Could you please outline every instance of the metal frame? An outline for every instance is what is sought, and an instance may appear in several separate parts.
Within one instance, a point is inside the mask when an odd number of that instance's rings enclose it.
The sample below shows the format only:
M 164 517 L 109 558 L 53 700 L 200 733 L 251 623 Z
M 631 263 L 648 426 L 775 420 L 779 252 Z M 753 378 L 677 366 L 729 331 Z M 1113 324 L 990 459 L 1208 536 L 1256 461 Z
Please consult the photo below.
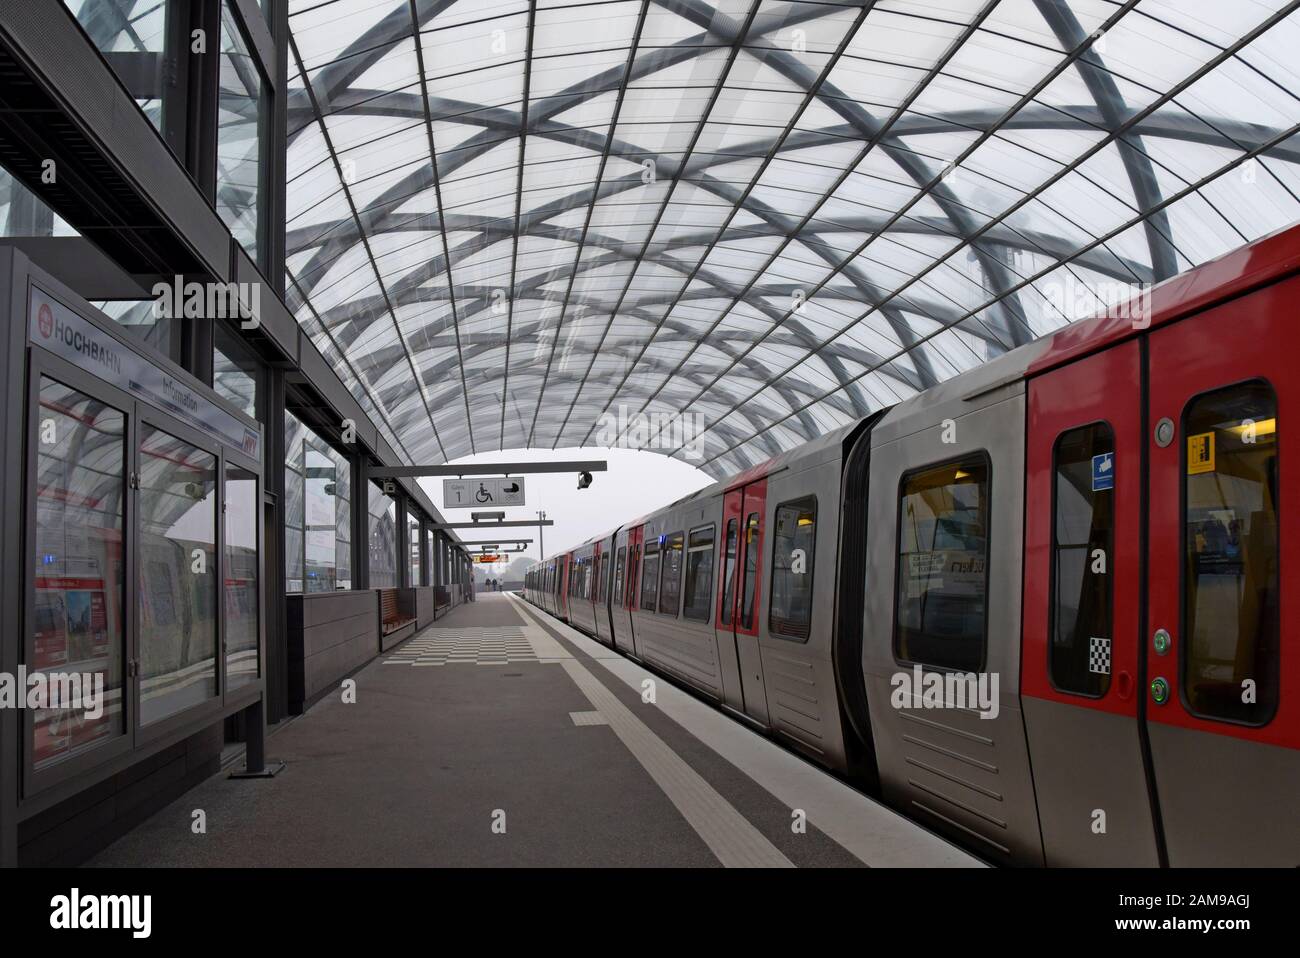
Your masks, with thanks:
M 474 463 L 448 465 L 404 466 L 366 465 L 367 478 L 436 477 L 491 476 L 496 475 L 584 472 L 604 472 L 609 468 L 606 460 L 570 461 L 537 463 L 521 462 Z
M 206 389 L 209 399 L 248 425 L 260 428 L 259 424 L 164 357 L 133 342 L 57 281 L 30 268 L 12 272 L 22 282 L 14 284 L 11 326 L 20 342 L 25 379 L 22 420 L 26 437 L 37 427 L 39 381 L 44 375 L 121 410 L 126 420 L 123 501 L 123 559 L 124 563 L 122 692 L 124 735 L 38 771 L 26 743 L 30 741 L 32 717 L 25 711 L 19 724 L 23 731 L 20 772 L 22 791 L 17 807 L 17 816 L 23 819 L 47 808 L 224 718 L 251 708 L 260 715 L 266 691 L 267 648 L 265 574 L 260 558 L 265 544 L 260 491 L 265 484 L 260 462 L 37 346 L 27 345 L 29 290 L 34 279 L 42 289 L 127 350 L 137 352 L 190 386 Z M 139 581 L 138 499 L 125 487 L 128 477 L 139 470 L 140 424 L 147 424 L 213 455 L 217 475 L 214 508 L 217 586 L 215 627 L 218 662 L 218 696 L 144 727 L 139 723 L 140 678 L 129 674 L 128 663 L 139 658 L 138 596 L 132 584 Z M 227 694 L 225 649 L 224 576 L 225 563 L 224 478 L 226 462 L 243 467 L 258 477 L 258 545 L 259 553 L 258 678 L 233 694 Z M 35 539 L 36 497 L 25 492 L 36 487 L 36 448 L 27 443 L 22 461 L 24 534 L 20 537 L 19 554 L 25 557 Z M 23 559 L 22 584 L 23 625 L 19 633 L 30 661 L 36 595 Z M 250 747 L 260 746 L 261 726 L 250 734 Z
M 555 523 L 551 520 L 511 520 L 493 523 L 481 522 L 439 522 L 434 527 L 440 530 L 470 528 L 487 530 L 502 528 L 552 526 Z M 506 541 L 516 541 L 507 536 Z M 453 543 L 453 545 L 458 544 L 462 546 L 466 543 Z
M 409 118 L 422 122 L 430 161 L 412 168 L 347 220 L 289 232 L 288 248 L 308 255 L 294 271 L 296 291 L 313 320 L 313 334 L 340 351 L 350 372 L 400 433 L 421 428 L 431 400 L 437 415 L 436 450 L 446 458 L 506 444 L 509 409 L 534 405 L 522 424 L 526 445 L 579 445 L 591 440 L 601 416 L 571 428 L 595 391 L 604 412 L 623 401 L 640 411 L 697 407 L 707 411 L 715 448 L 701 466 L 713 474 L 745 466 L 826 430 L 820 408 L 838 422 L 862 415 L 951 375 L 943 349 L 968 350 L 967 365 L 998 354 L 1035 336 L 1019 299 L 1027 286 L 1057 267 L 1080 268 L 1127 283 L 1157 282 L 1181 268 L 1157 175 L 1162 161 L 1143 147 L 1143 136 L 1265 152 L 1291 163 L 1300 159 L 1285 142 L 1289 131 L 1254 128 L 1229 118 L 1169 117 L 1126 107 L 1116 72 L 1097 49 L 1099 39 L 1129 17 L 1150 17 L 1132 0 L 1116 5 L 1099 28 L 1089 34 L 1066 3 L 1034 0 L 1061 52 L 1042 78 L 1005 110 L 910 111 L 996 10 L 993 2 L 959 24 L 953 42 L 883 120 L 834 86 L 833 73 L 858 25 L 869 29 L 874 3 L 845 8 L 814 6 L 727 16 L 703 0 L 643 0 L 623 61 L 534 103 L 530 93 L 533 21 L 540 15 L 531 4 L 517 15 L 530 40 L 519 60 L 524 95 L 516 105 L 493 107 L 447 99 L 432 92 L 427 52 L 418 42 L 419 93 L 367 89 L 356 81 L 397 45 L 439 28 L 438 16 L 454 3 L 409 2 L 361 34 L 325 66 L 314 63 L 307 91 L 290 97 L 291 149 L 306 121 L 323 126 L 327 115 Z M 657 214 L 636 241 L 593 226 L 596 207 L 640 186 L 637 176 L 605 176 L 612 160 L 635 161 L 647 151 L 621 137 L 620 117 L 630 85 L 706 51 L 724 51 L 728 64 L 759 62 L 803 95 L 782 130 L 702 154 L 694 153 L 710 109 L 692 127 L 682 161 L 659 156 L 661 175 L 710 193 L 731 207 L 722 225 L 659 242 L 654 230 L 672 201 L 672 191 L 656 202 Z M 1093 149 L 1060 163 L 1060 171 L 990 221 L 979 219 L 905 138 L 939 132 L 974 131 L 974 138 L 948 166 L 958 167 L 982 145 L 1009 132 L 1039 129 L 1096 132 L 1121 155 L 1132 196 L 1094 178 L 1088 182 L 1106 202 L 1132 204 L 1146 235 L 1150 268 L 1107 245 L 1122 229 L 1089 243 L 1084 229 L 1050 236 L 1014 227 L 1007 218 L 1065 175 L 1082 173 Z M 381 281 L 381 295 L 353 297 L 325 311 L 311 305 L 329 264 L 359 244 L 366 252 L 362 267 L 383 275 L 370 240 L 420 230 L 437 232 L 440 250 L 423 265 Z M 848 140 L 863 146 L 805 214 L 790 217 L 760 200 L 754 188 L 767 166 L 798 151 Z M 442 184 L 495 146 L 519 140 L 511 220 L 446 209 Z M 830 224 L 815 217 L 854 167 L 873 152 L 886 158 L 917 191 L 899 210 Z M 532 210 L 523 204 L 525 149 L 536 137 L 589 151 L 597 161 L 595 178 Z M 771 271 L 796 241 L 830 273 L 808 295 L 860 306 L 827 336 L 772 300 L 799 287 Z M 510 302 L 503 334 L 466 332 L 493 292 L 489 285 L 456 280 L 461 266 L 497 245 Z M 908 236 L 950 237 L 955 246 L 892 290 L 873 282 L 871 270 L 886 268 L 888 242 L 905 244 Z M 977 260 L 989 287 L 973 309 L 926 278 L 955 249 Z M 709 267 L 709 253 L 723 245 L 766 236 L 780 240 L 762 267 L 738 283 Z M 777 27 L 817 24 L 841 16 L 818 70 L 769 39 Z M 650 9 L 674 14 L 702 32 L 667 48 L 641 49 L 642 26 Z M 1059 109 L 1034 98 L 1067 70 L 1077 70 L 1093 102 Z M 395 323 L 401 307 L 428 301 L 447 303 L 382 347 L 370 344 L 375 322 Z M 575 331 L 576 310 L 604 312 L 603 332 L 562 347 L 579 349 L 578 370 L 556 366 L 566 329 Z M 522 276 L 518 259 L 524 239 L 572 249 L 553 270 Z M 874 312 L 890 325 L 901 347 L 877 355 L 850 336 Z M 1215 56 L 1159 103 L 1203 76 L 1296 9 L 1292 2 Z M 565 124 L 562 112 L 601 96 L 613 96 L 613 110 L 598 128 Z M 630 264 L 606 302 L 578 288 L 578 277 L 619 263 Z M 481 377 L 501 395 L 501 419 L 478 427 L 469 399 Z M 637 288 L 636 278 L 649 266 L 681 273 L 671 292 Z M 745 157 L 759 162 L 758 171 L 741 187 L 712 169 Z M 1015 249 L 1052 263 L 1026 280 L 1003 261 Z M 813 103 L 843 120 L 841 128 L 802 129 L 799 120 Z M 836 231 L 865 233 L 867 241 L 845 255 L 817 240 Z M 446 122 L 482 128 L 451 150 L 437 141 Z M 620 376 L 595 383 L 596 357 L 613 352 L 624 361 Z M 442 213 L 397 213 L 405 201 L 429 189 Z M 387 373 L 398 362 L 412 367 L 425 408 L 414 405 L 408 384 Z M 739 309 L 771 321 L 750 335 L 726 321 Z M 709 300 L 704 322 L 684 321 L 677 306 Z M 521 314 L 522 299 L 558 309 L 558 320 Z M 738 82 L 727 68 L 710 85 L 709 104 L 716 104 L 724 83 Z M 510 368 L 512 356 L 532 344 L 538 360 Z M 636 331 L 607 348 L 616 321 Z M 799 370 L 806 362 L 834 385 L 827 389 Z M 447 433 L 452 408 L 465 410 L 466 425 Z M 756 351 L 761 345 L 790 359 L 777 367 Z M 581 214 L 572 227 L 546 222 L 565 211 Z M 698 259 L 676 260 L 675 248 L 704 249 Z M 499 374 L 482 365 L 500 353 L 507 364 Z M 935 337 L 953 328 L 963 335 L 946 347 Z M 567 408 L 562 417 L 545 414 L 553 396 Z M 410 452 L 428 455 L 431 444 L 415 441 Z M 652 355 L 651 344 L 663 344 L 671 359 Z M 940 215 L 918 211 L 926 200 Z

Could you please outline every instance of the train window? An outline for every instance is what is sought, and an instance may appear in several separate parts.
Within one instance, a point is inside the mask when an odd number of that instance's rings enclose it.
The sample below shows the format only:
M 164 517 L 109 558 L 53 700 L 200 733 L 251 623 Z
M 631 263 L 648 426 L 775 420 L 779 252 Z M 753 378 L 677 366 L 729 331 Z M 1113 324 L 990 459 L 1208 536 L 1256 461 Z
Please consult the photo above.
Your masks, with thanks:
M 140 535 L 139 583 L 140 689 L 140 724 L 145 725 L 203 703 L 217 696 L 217 640 L 216 457 L 159 429 L 141 426 L 138 516 Z
M 737 540 L 737 519 L 733 518 L 728 521 L 726 529 L 722 607 L 721 612 L 721 624 L 726 625 L 731 625 L 733 616 L 733 603 Z
M 714 525 L 690 531 L 686 559 L 684 617 L 705 622 L 709 620 L 710 614 L 714 537 Z
M 122 412 L 52 380 L 40 379 L 38 440 L 34 442 L 36 463 L 34 554 L 28 553 L 34 565 L 35 614 L 27 666 L 33 673 L 63 672 L 72 668 L 103 680 L 102 714 L 96 719 L 70 720 L 61 706 L 34 710 L 29 746 L 35 768 L 44 768 L 124 732 L 123 700 L 125 621 L 124 501 L 126 494 L 126 418 Z
M 1278 526 L 1278 433 L 1276 396 L 1269 384 L 1256 380 L 1200 396 L 1189 403 L 1183 417 L 1185 442 L 1183 508 L 1184 563 L 1182 669 L 1186 705 L 1191 712 L 1207 718 L 1261 725 L 1272 719 L 1278 703 L 1279 629 Z
M 760 518 L 758 513 L 752 513 L 746 518 L 744 540 L 744 586 L 742 596 L 741 617 L 741 628 L 753 629 L 755 618 L 755 595 L 760 544 Z
M 985 646 L 988 537 L 988 463 L 980 457 L 905 474 L 900 492 L 894 653 L 902 660 L 963 671 L 975 671 L 982 667 Z
M 677 616 L 680 596 L 684 546 L 684 535 L 681 531 L 668 535 L 664 543 L 662 553 L 662 581 L 659 600 L 659 612 Z
M 810 631 L 813 585 L 813 557 L 815 545 L 816 499 L 810 497 L 779 505 L 776 510 L 773 540 L 772 581 L 768 628 L 772 633 L 806 641 Z
M 652 611 L 655 609 L 658 590 L 659 561 L 659 545 L 657 540 L 652 540 L 645 543 L 645 552 L 642 565 L 641 590 L 641 608 Z
M 621 606 L 623 602 L 626 552 L 626 547 L 620 547 L 616 555 L 613 586 L 614 590 L 613 600 L 615 604 Z
M 1054 453 L 1052 588 L 1049 665 L 1052 684 L 1061 691 L 1095 697 L 1104 696 L 1109 688 L 1112 632 L 1112 579 L 1110 572 L 1113 551 L 1114 489 L 1114 436 L 1109 424 L 1096 423 L 1064 432 L 1057 440 Z

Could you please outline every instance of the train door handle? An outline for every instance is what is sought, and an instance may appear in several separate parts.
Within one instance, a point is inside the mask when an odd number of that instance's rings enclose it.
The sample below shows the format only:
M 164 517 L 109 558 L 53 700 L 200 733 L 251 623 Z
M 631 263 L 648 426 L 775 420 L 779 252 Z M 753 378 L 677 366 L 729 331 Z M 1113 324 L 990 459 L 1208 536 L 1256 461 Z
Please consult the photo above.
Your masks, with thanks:
M 1118 681 L 1117 692 L 1120 699 L 1126 701 L 1132 697 L 1134 686 L 1134 681 L 1132 676 L 1127 670 L 1121 670 L 1118 674 Z

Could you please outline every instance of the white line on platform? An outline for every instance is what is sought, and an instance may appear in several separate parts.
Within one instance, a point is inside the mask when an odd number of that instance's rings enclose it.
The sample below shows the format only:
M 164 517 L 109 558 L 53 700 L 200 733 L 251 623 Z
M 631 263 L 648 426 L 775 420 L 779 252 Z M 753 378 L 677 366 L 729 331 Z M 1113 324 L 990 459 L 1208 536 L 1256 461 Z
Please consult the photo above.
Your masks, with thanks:
M 794 867 L 789 859 L 628 708 L 580 662 L 571 658 L 561 662 L 562 666 L 628 749 L 725 867 Z
M 733 719 L 554 618 L 545 617 L 523 599 L 510 597 L 532 620 L 544 622 L 640 694 L 644 679 L 655 681 L 657 708 L 742 771 L 789 808 L 805 810 L 808 821 L 865 863 L 875 867 L 982 867 L 983 863 L 947 841 L 814 767 Z

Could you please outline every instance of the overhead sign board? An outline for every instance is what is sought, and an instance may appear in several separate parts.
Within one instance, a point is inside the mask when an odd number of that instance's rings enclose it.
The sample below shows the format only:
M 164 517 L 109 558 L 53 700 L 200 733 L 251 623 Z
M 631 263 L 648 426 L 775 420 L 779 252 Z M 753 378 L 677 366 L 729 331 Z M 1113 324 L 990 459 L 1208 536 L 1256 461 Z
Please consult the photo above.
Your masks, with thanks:
M 478 555 L 474 557 L 475 561 L 479 564 L 493 564 L 500 561 L 500 556 L 493 554 L 486 554 L 484 555 Z
M 503 478 L 468 478 L 444 480 L 443 508 L 480 508 L 488 506 L 525 506 L 525 481 L 523 477 L 507 477 Z

